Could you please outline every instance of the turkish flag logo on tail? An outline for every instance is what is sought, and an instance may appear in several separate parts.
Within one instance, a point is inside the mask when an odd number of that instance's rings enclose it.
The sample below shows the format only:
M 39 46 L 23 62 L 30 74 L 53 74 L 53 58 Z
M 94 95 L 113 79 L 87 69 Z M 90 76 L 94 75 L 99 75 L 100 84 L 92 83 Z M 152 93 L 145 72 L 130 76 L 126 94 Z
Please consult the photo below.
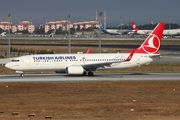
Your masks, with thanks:
M 156 27 L 147 38 L 141 46 L 137 49 L 136 49 L 135 53 L 141 53 L 154 54 L 158 54 L 159 48 L 160 48 L 160 44 L 162 39 L 163 30 L 164 30 L 165 23 L 159 23 Z
M 141 46 L 143 50 L 147 53 L 155 53 L 153 54 L 157 53 L 160 47 L 160 39 L 156 36 L 151 34 L 148 38 L 144 43 L 145 44 L 141 44 L 143 45 Z

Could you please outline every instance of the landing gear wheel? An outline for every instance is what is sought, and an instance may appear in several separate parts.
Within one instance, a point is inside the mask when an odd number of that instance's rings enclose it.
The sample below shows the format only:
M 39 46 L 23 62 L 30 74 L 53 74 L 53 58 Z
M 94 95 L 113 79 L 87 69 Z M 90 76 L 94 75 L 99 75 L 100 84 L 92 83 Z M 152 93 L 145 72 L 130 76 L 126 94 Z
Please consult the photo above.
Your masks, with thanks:
M 22 73 L 19 75 L 22 77 L 25 75 Z
M 87 74 L 87 72 L 85 70 L 82 75 L 82 76 L 86 76 Z
M 95 74 L 93 72 L 89 71 L 88 74 L 88 76 L 93 76 Z

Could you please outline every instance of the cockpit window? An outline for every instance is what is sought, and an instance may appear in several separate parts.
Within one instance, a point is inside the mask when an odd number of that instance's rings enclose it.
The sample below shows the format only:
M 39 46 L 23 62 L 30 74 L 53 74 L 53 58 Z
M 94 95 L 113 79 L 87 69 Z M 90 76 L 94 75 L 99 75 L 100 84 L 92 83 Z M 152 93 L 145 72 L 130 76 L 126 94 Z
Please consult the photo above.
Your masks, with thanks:
M 19 62 L 21 60 L 13 60 L 10 62 Z

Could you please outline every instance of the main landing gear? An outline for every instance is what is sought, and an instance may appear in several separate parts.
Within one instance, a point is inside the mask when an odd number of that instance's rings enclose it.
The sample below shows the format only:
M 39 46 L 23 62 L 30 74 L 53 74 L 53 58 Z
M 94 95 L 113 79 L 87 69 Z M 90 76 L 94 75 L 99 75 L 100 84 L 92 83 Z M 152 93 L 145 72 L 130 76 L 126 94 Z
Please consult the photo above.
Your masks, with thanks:
M 93 76 L 95 74 L 91 71 L 89 71 L 88 74 L 88 76 Z
M 85 75 L 92 76 L 95 74 L 91 71 L 88 71 L 88 74 L 85 70 L 82 75 L 83 76 L 87 76 Z
M 20 77 L 23 77 L 25 75 L 22 73 L 21 72 Z

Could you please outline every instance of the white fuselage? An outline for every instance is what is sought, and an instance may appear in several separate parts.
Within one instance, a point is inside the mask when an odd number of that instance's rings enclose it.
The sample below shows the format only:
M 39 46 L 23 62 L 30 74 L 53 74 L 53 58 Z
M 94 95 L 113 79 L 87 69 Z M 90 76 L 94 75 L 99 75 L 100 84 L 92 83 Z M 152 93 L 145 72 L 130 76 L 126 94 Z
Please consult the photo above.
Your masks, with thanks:
M 66 67 L 73 66 L 77 66 L 90 65 L 92 66 L 101 63 L 111 62 L 111 61 L 115 62 L 108 66 L 98 67 L 98 69 L 121 69 L 133 67 L 138 66 L 145 64 L 151 63 L 154 59 L 159 59 L 159 57 L 153 57 L 155 58 L 149 57 L 149 54 L 143 54 L 135 53 L 130 61 L 124 61 L 129 55 L 131 53 L 113 53 L 115 54 L 110 53 L 108 54 L 48 54 L 30 55 L 19 57 L 14 59 L 10 62 L 6 64 L 6 67 L 16 71 L 64 71 L 65 73 Z
M 180 35 L 180 29 L 168 29 L 170 30 L 167 29 L 163 31 L 163 35 L 168 36 L 168 35 L 171 36 L 175 36 Z
M 105 32 L 103 33 L 115 35 L 121 34 L 117 31 L 119 30 L 113 29 L 105 29 L 101 31 Z
M 102 29 L 101 31 L 107 34 L 116 35 L 121 35 L 126 33 L 130 31 L 131 30 L 123 29 Z
M 168 29 L 170 30 L 167 29 L 163 31 L 163 35 L 166 36 L 173 36 L 180 35 L 180 29 Z M 138 33 L 136 34 L 143 35 L 148 35 L 153 31 L 151 30 L 138 30 L 134 32 Z
M 140 35 L 148 35 L 153 31 L 151 30 L 138 30 L 136 33 Z

